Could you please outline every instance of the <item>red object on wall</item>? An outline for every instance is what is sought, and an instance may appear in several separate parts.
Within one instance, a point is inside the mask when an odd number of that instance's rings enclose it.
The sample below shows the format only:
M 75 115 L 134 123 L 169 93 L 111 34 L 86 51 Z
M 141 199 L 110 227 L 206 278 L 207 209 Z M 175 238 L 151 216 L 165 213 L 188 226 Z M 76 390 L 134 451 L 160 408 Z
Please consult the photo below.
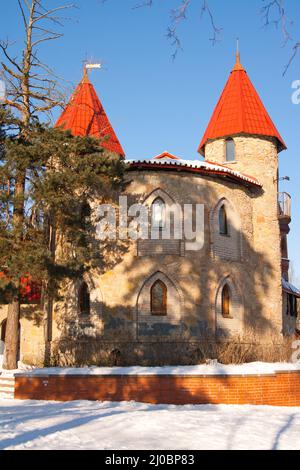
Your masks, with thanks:
M 286 146 L 264 106 L 259 96 L 241 63 L 238 54 L 236 63 L 231 73 L 200 144 L 198 152 L 204 156 L 204 147 L 209 140 L 241 134 L 255 135 L 273 137 L 277 138 L 278 147 L 278 151 L 286 150 Z
M 39 303 L 41 299 L 41 284 L 32 280 L 31 275 L 26 277 L 21 277 L 20 282 L 21 286 L 20 287 L 20 295 L 23 302 L 30 303 Z M 9 275 L 5 272 L 0 272 L 0 279 L 4 280 L 4 283 L 9 284 Z
M 126 155 L 119 141 L 107 116 L 93 86 L 85 73 L 84 77 L 77 87 L 68 104 L 56 123 L 54 127 L 61 127 L 66 130 L 70 130 L 74 136 L 89 136 L 100 139 L 102 147 L 123 157 Z
M 41 299 L 41 286 L 39 283 L 32 281 L 31 277 L 22 277 L 21 280 L 21 298 L 25 301 L 31 303 L 38 303 Z

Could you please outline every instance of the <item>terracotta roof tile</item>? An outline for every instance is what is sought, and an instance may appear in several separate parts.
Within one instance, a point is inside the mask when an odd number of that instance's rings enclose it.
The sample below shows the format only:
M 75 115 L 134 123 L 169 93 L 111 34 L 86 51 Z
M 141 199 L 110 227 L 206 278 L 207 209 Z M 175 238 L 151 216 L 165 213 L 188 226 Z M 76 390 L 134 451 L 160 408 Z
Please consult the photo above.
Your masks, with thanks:
M 231 73 L 213 114 L 209 124 L 198 149 L 199 153 L 204 154 L 204 147 L 208 140 L 240 134 L 245 134 L 275 137 L 278 142 L 278 151 L 286 149 L 286 146 L 264 106 L 259 96 L 249 78 L 246 71 L 241 65 L 238 57 L 235 65 Z
M 118 139 L 106 114 L 93 86 L 85 74 L 83 79 L 77 87 L 68 104 L 55 125 L 55 127 L 62 127 L 66 130 L 70 130 L 74 136 L 89 136 L 101 139 L 101 146 L 110 151 L 118 154 L 124 157 L 125 153 Z

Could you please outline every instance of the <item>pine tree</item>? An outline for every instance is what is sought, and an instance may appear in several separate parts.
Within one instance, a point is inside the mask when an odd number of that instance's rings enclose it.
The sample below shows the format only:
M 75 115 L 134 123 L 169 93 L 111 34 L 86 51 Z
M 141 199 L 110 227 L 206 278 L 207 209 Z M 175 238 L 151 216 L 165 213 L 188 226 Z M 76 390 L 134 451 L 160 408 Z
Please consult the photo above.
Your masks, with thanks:
M 7 97 L 1 110 L 2 138 L 2 147 L 0 167 L 0 202 L 1 206 L 0 235 L 0 256 L 1 272 L 0 285 L 2 296 L 9 302 L 6 333 L 6 348 L 4 365 L 5 369 L 15 369 L 17 365 L 18 331 L 22 293 L 22 279 L 32 279 L 39 282 L 47 294 L 57 292 L 61 279 L 80 276 L 85 270 L 101 261 L 93 239 L 91 222 L 82 217 L 82 208 L 93 198 L 109 197 L 109 191 L 122 182 L 123 165 L 119 157 L 104 151 L 95 139 L 74 137 L 70 133 L 53 129 L 39 123 L 42 114 L 46 113 L 62 102 L 56 82 L 49 69 L 38 57 L 38 47 L 41 43 L 62 37 L 47 24 L 58 24 L 57 13 L 72 6 L 67 4 L 47 11 L 44 0 L 17 0 L 24 26 L 25 44 L 20 63 L 8 53 L 8 43 L 0 43 L 4 59 L 1 63 L 7 84 Z M 67 247 L 56 260 L 54 245 L 58 226 Z M 15 111 L 13 117 L 7 110 Z
M 94 201 L 110 201 L 122 183 L 123 173 L 123 163 L 120 157 L 101 148 L 98 140 L 88 137 L 74 137 L 69 133 L 39 125 L 32 128 L 26 141 L 7 136 L 5 140 L 4 149 L 0 163 L 0 189 L 1 217 L 2 223 L 1 227 L 0 254 L 1 264 L 7 274 L 4 289 L 1 296 L 21 296 L 18 284 L 19 280 L 28 276 L 47 284 L 51 279 L 58 286 L 61 279 L 81 277 L 84 272 L 94 266 L 101 267 L 102 260 L 101 251 L 95 237 L 95 229 L 88 204 Z M 26 167 L 26 189 L 24 193 L 24 209 L 22 232 L 20 239 L 13 224 L 14 192 L 14 179 L 20 159 Z M 50 232 L 58 232 L 60 240 L 59 256 L 54 259 L 50 241 Z

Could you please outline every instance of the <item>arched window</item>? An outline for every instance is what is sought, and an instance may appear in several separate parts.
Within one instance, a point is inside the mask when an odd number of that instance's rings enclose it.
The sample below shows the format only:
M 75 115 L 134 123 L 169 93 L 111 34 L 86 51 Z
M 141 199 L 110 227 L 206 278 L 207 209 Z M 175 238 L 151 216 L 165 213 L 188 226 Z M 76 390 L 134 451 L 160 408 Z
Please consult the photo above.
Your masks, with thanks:
M 85 281 L 80 285 L 78 296 L 79 311 L 80 315 L 90 315 L 90 295 L 88 286 Z
M 222 235 L 227 235 L 229 234 L 228 227 L 228 222 L 226 209 L 224 205 L 223 204 L 219 211 L 219 233 Z
M 164 201 L 160 198 L 156 198 L 152 205 L 152 227 L 157 229 L 161 229 L 165 227 L 166 217 L 166 210 Z
M 226 283 L 222 291 L 222 316 L 227 318 L 230 317 L 230 290 L 228 285 Z
M 167 287 L 162 281 L 158 280 L 152 285 L 151 290 L 151 313 L 152 315 L 163 316 L 167 315 Z
M 229 162 L 235 161 L 235 144 L 233 139 L 231 138 L 230 138 L 226 140 L 226 161 Z

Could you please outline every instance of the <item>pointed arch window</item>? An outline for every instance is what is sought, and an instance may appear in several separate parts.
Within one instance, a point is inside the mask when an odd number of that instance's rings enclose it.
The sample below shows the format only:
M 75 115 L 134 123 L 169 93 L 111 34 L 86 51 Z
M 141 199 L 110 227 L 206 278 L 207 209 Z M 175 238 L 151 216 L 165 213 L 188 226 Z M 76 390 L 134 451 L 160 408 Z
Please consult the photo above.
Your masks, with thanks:
M 226 318 L 230 317 L 231 312 L 230 310 L 231 296 L 230 289 L 228 285 L 229 284 L 225 284 L 222 291 L 222 316 Z
M 226 140 L 226 162 L 232 162 L 236 160 L 235 151 L 235 144 L 233 139 L 231 138 L 230 138 Z
M 158 229 L 162 229 L 165 227 L 166 221 L 166 207 L 164 201 L 160 198 L 156 198 L 152 205 L 152 227 Z
M 167 288 L 165 284 L 160 280 L 158 280 L 152 285 L 151 290 L 151 313 L 152 315 L 161 316 L 166 316 L 167 314 Z
M 229 235 L 228 224 L 228 220 L 227 213 L 226 209 L 224 205 L 222 205 L 219 211 L 219 233 L 222 235 Z
M 79 311 L 80 315 L 90 316 L 90 294 L 88 286 L 86 282 L 83 282 L 80 287 L 79 289 L 78 298 Z

